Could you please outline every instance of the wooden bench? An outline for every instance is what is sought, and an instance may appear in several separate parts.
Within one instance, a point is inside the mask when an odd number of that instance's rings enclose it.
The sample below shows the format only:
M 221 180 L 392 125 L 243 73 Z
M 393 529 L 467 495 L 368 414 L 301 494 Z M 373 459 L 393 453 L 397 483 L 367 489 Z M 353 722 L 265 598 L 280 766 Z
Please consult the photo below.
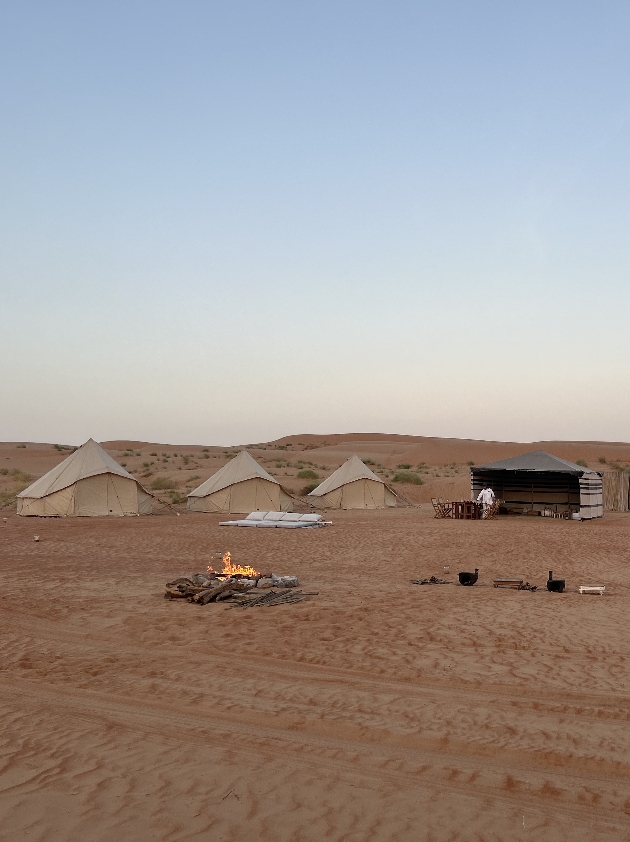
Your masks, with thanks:
M 579 594 L 592 594 L 603 595 L 605 590 L 605 585 L 581 585 L 579 588 Z
M 523 584 L 523 580 L 514 578 L 495 578 L 493 581 L 493 586 L 496 588 L 502 588 L 519 589 Z

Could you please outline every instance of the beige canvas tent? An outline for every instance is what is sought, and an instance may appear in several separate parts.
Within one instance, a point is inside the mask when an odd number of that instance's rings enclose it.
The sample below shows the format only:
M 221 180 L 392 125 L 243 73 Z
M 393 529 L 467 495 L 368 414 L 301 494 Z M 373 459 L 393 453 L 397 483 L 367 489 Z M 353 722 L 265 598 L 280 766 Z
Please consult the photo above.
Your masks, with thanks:
M 289 511 L 291 501 L 289 494 L 276 480 L 259 465 L 247 451 L 241 451 L 238 455 L 216 473 L 188 495 L 188 508 L 193 511 L 210 512 L 249 513 L 255 511 Z
M 308 495 L 309 501 L 318 508 L 371 509 L 390 507 L 396 506 L 396 494 L 354 454 L 345 463 Z
M 146 492 L 141 485 L 93 440 L 89 440 L 58 465 L 17 496 L 17 514 L 25 516 L 114 516 L 152 514 L 151 495 Z

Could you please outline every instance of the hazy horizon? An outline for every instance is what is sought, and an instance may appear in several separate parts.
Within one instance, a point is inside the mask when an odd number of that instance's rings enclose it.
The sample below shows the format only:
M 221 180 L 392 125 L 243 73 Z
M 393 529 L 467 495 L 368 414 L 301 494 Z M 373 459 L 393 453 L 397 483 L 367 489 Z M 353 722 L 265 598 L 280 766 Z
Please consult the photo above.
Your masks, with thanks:
M 2 91 L 0 281 L 0 440 L 80 443 L 88 438 L 230 445 L 322 430 L 390 430 L 395 434 L 526 442 L 545 440 L 625 441 L 630 402 L 627 381 L 630 240 L 628 106 L 630 7 L 624 3 L 370 2 L 299 4 L 284 2 L 132 2 L 85 6 L 76 2 L 12 4 L 0 13 Z

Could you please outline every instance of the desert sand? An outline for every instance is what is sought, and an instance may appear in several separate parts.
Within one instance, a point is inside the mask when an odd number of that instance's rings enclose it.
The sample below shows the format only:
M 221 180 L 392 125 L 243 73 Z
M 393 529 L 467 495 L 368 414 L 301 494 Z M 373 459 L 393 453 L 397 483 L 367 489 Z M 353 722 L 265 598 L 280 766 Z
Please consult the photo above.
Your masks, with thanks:
M 418 507 L 374 512 L 333 512 L 333 527 L 305 531 L 228 529 L 217 525 L 225 516 L 181 513 L 129 519 L 25 519 L 5 509 L 0 525 L 0 656 L 1 684 L 0 839 L 42 842 L 251 841 L 479 840 L 568 840 L 630 840 L 630 580 L 628 576 L 629 515 L 612 514 L 590 524 L 511 516 L 488 522 L 436 521 L 429 503 Z M 175 576 L 204 569 L 212 552 L 226 550 L 240 563 L 299 576 L 303 586 L 320 594 L 301 604 L 247 610 L 165 601 L 164 583 Z M 513 574 L 543 587 L 549 569 L 567 579 L 567 593 L 497 591 L 491 578 Z M 481 568 L 478 585 L 414 586 L 411 579 L 443 574 L 445 563 L 456 571 Z M 14 443 L 7 463 L 42 473 L 54 457 L 44 445 L 17 450 Z M 579 583 L 605 582 L 606 596 L 579 596 Z M 439 458 L 442 464 L 464 461 L 464 451 Z M 333 457 L 305 450 L 318 465 Z M 451 479 L 465 486 L 464 471 Z

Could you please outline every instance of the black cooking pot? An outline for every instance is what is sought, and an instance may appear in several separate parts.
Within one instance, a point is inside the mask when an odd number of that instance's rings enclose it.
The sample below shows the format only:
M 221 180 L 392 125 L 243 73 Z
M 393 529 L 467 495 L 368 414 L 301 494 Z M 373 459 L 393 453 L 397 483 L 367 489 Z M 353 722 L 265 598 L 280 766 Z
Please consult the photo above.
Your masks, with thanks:
M 548 580 L 546 584 L 548 592 L 553 592 L 562 593 L 565 588 L 565 579 L 553 579 L 553 572 L 549 571 Z

